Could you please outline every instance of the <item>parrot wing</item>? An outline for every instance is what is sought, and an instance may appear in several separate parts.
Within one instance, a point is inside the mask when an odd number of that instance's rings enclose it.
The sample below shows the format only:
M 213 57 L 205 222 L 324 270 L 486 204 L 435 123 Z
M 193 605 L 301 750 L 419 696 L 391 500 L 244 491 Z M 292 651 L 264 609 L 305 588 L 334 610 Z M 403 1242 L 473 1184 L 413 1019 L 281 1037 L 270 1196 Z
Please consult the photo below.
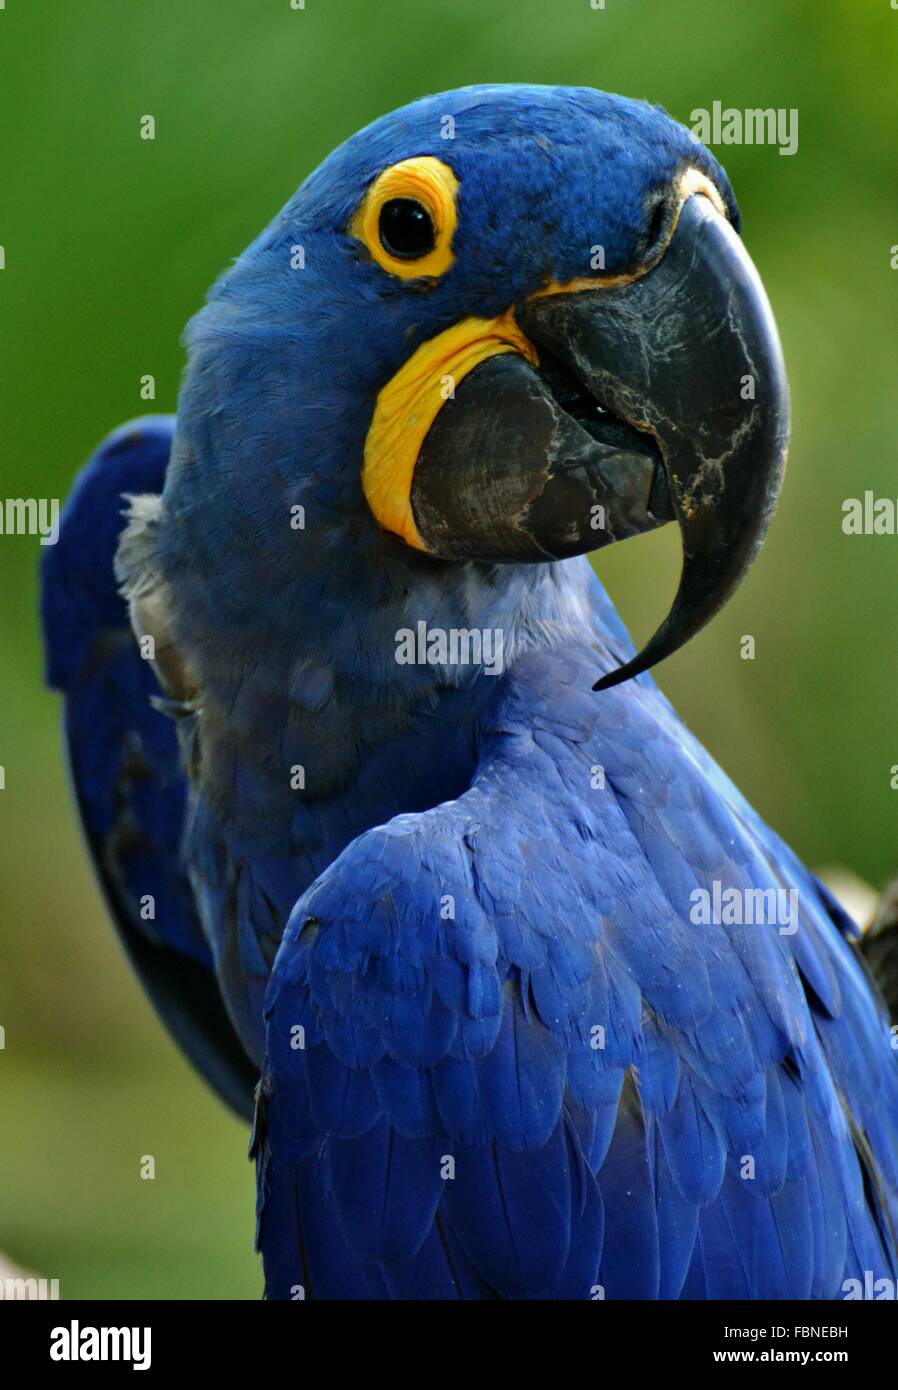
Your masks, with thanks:
M 276 959 L 266 1002 L 267 1051 L 257 1111 L 258 1234 L 269 1297 L 837 1298 L 843 1280 L 871 1269 L 894 1276 L 898 1140 L 898 1067 L 870 984 L 808 873 L 795 861 L 778 864 L 778 841 L 729 801 L 725 778 L 695 757 L 676 717 L 649 681 L 605 697 L 600 728 L 589 679 L 594 653 L 576 661 L 555 652 L 525 657 L 484 747 L 475 783 L 461 798 L 370 830 L 351 843 L 297 902 Z M 698 926 L 689 917 L 690 894 L 716 880 L 772 892 L 785 883 L 797 893 L 795 932 L 757 925 Z
M 73 785 L 84 833 L 103 892 L 127 953 L 157 1011 L 190 1059 L 223 1099 L 244 1118 L 251 1118 L 256 1072 L 240 1044 L 224 1008 L 180 853 L 187 795 L 174 723 L 151 702 L 160 692 L 150 662 L 142 659 L 115 579 L 114 557 L 125 520 L 126 496 L 161 493 L 174 429 L 172 417 L 146 417 L 119 428 L 102 444 L 86 464 L 63 512 L 58 543 L 44 552 L 42 572 L 42 614 L 48 682 L 65 695 L 64 730 Z

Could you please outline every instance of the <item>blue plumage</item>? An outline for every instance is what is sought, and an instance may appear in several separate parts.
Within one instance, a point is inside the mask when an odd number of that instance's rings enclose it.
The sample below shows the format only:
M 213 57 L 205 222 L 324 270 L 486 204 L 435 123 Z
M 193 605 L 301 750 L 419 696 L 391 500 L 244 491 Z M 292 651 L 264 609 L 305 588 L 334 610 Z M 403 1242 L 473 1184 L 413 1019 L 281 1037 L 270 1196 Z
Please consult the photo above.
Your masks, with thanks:
M 433 1134 L 457 1164 L 439 1210 L 475 1264 L 500 1293 L 538 1295 L 555 1285 L 571 1245 L 572 1210 L 605 1211 L 592 1219 L 594 1271 L 581 1273 L 580 1297 L 601 1283 L 608 1297 L 675 1297 L 694 1287 L 702 1297 L 836 1296 L 850 1266 L 832 1258 L 833 1244 L 886 1269 L 895 1259 L 889 1224 L 895 1220 L 895 1073 L 888 1031 L 851 949 L 809 875 L 796 872 L 802 918 L 794 938 L 762 928 L 694 928 L 633 842 L 668 838 L 646 797 L 645 758 L 663 740 L 672 777 L 655 801 L 700 779 L 714 794 L 713 821 L 677 822 L 675 836 L 697 882 L 740 882 L 743 862 L 752 865 L 754 887 L 775 882 L 781 848 L 689 738 L 660 694 L 643 679 L 641 689 L 607 695 L 610 732 L 597 727 L 608 763 L 643 784 L 640 794 L 559 792 L 547 818 L 538 755 L 514 735 L 496 735 L 466 798 L 357 839 L 297 904 L 279 953 L 269 995 L 268 1030 L 273 1043 L 296 1021 L 307 1021 L 307 1049 L 293 1054 L 291 1063 L 345 1096 L 369 1073 L 360 1108 L 322 1116 L 321 1137 L 328 1160 L 366 1123 L 380 1146 L 384 1115 L 398 1134 Z M 802 984 L 792 943 L 814 941 L 820 967 L 866 995 L 864 1024 L 841 1008 L 834 1018 Z M 875 1092 L 890 1134 L 880 1133 L 884 1206 L 872 1209 L 861 1197 L 865 1171 L 852 1132 Z M 504 923 L 490 880 L 536 849 L 532 863 L 558 866 L 555 904 L 522 884 Z M 533 735 L 552 731 L 552 689 L 563 719 L 555 653 L 521 659 L 521 684 L 544 697 Z M 554 736 L 554 764 L 568 788 L 579 786 L 599 744 L 567 742 Z M 427 868 L 436 845 L 441 886 L 466 904 L 449 931 L 433 921 L 434 889 L 409 867 Z M 456 1019 L 454 1034 L 440 1011 L 444 1060 L 420 1054 L 435 1011 L 425 982 L 448 976 L 453 988 L 440 994 Z M 408 1035 L 402 984 L 391 968 L 400 923 L 403 957 L 435 964 L 407 982 L 418 1026 Z M 278 1049 L 273 1048 L 265 1077 L 269 1125 L 280 1124 Z M 488 970 L 496 986 L 471 993 L 455 984 L 446 956 L 464 972 Z M 470 953 L 468 921 L 484 912 L 495 949 Z M 370 1042 L 375 1037 L 393 1059 L 389 1089 L 378 1088 Z M 406 1190 L 408 1221 L 429 1213 L 434 1194 Z M 587 1155 L 575 1201 L 568 1145 Z M 356 1155 L 350 1170 L 381 1186 L 373 1161 Z M 341 1021 L 349 1015 L 366 1032 L 346 1051 Z M 527 1285 L 516 1246 L 524 1232 L 532 1262 Z M 380 871 L 378 895 L 358 900 L 354 885 L 369 882 Z M 610 1024 L 606 1047 L 592 1048 L 591 1027 Z M 263 1209 L 262 1241 L 283 1216 Z M 438 1115 L 419 1101 L 432 1081 Z M 502 729 L 507 703 L 497 698 L 493 727 Z M 599 652 L 582 648 L 584 681 Z M 593 606 L 597 621 L 606 603 L 596 587 Z M 755 1168 L 750 1184 L 739 1175 L 748 1158 Z M 870 1111 L 862 1123 L 868 1134 L 880 1126 Z M 823 1148 L 835 1172 L 818 1170 Z M 584 981 L 577 961 L 594 961 Z M 620 894 L 602 902 L 610 882 Z M 472 1046 L 465 1024 L 478 1024 Z
M 379 528 L 360 490 L 361 455 L 377 394 L 418 345 L 465 316 L 494 317 L 541 286 L 582 274 L 583 255 L 601 238 L 609 275 L 632 267 L 647 197 L 687 161 L 715 180 L 735 222 L 731 191 L 711 156 L 661 111 L 586 90 L 481 87 L 425 100 L 356 135 L 318 170 L 222 280 L 189 330 L 190 361 L 176 420 L 140 421 L 106 441 L 77 484 L 43 577 L 50 680 L 64 691 L 74 779 L 87 835 L 125 938 L 167 1022 L 210 1079 L 241 1110 L 257 1073 L 258 1234 L 269 1297 L 837 1298 L 850 1275 L 898 1276 L 898 1073 L 887 1022 L 837 905 L 758 818 L 691 736 L 648 676 L 595 695 L 592 681 L 633 654 L 628 637 L 584 558 L 532 566 L 437 562 Z M 391 282 L 344 231 L 367 183 L 390 162 L 428 154 L 451 160 L 460 184 L 456 263 L 440 282 Z M 396 666 L 393 634 L 423 616 L 432 628 L 502 628 L 506 666 L 499 678 L 449 665 Z M 797 927 L 698 925 L 689 915 L 695 892 L 795 889 Z M 165 700 L 130 636 L 126 603 L 161 614 L 180 661 Z M 156 925 L 143 926 L 134 906 L 145 893 L 157 895 Z M 289 268 L 294 245 L 305 247 L 305 270 Z M 456 140 L 440 136 L 445 115 L 456 120 Z M 305 508 L 306 529 L 291 528 L 293 507 Z

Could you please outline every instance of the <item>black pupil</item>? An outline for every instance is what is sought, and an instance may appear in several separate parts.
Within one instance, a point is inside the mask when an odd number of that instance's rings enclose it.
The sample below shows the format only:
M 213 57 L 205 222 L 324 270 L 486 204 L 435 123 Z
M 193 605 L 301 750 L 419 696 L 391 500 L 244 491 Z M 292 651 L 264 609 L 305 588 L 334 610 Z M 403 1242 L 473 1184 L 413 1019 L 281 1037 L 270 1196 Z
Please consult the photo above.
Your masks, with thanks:
M 381 210 L 379 222 L 380 239 L 387 252 L 401 259 L 415 259 L 424 255 L 433 249 L 435 242 L 434 227 L 427 211 L 416 199 L 396 198 L 386 202 Z

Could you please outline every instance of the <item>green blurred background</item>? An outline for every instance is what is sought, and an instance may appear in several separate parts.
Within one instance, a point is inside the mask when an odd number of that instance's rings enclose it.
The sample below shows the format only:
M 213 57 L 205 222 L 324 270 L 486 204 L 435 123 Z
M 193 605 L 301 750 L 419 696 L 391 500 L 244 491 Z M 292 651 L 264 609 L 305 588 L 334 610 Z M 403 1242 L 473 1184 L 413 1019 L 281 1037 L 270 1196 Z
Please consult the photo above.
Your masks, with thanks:
M 745 238 L 765 280 L 781 329 L 794 397 L 794 438 L 787 484 L 768 546 L 748 583 L 710 630 L 660 671 L 660 683 L 735 781 L 810 864 L 842 862 L 878 884 L 897 866 L 896 799 L 888 775 L 898 756 L 894 703 L 898 679 L 896 538 L 843 536 L 841 502 L 866 490 L 897 498 L 895 401 L 898 394 L 898 272 L 890 269 L 890 247 L 898 241 L 896 146 L 898 15 L 885 0 L 607 0 L 604 11 L 580 0 L 308 0 L 303 11 L 282 0 L 8 0 L 0 12 L 0 241 L 7 253 L 0 279 L 0 416 L 3 432 L 0 496 L 65 496 L 79 464 L 109 427 L 146 409 L 173 409 L 182 362 L 178 335 L 210 283 L 335 144 L 378 114 L 427 92 L 485 80 L 587 84 L 658 102 L 683 121 L 699 106 L 799 108 L 799 153 L 788 159 L 771 147 L 720 148 L 743 208 Z M 253 1182 L 243 1129 L 213 1100 L 167 1040 L 121 958 L 79 844 L 59 749 L 56 700 L 43 691 L 35 606 L 36 539 L 0 538 L 0 760 L 7 774 L 0 800 L 0 1021 L 7 1033 L 0 1059 L 0 1250 L 45 1275 L 60 1278 L 62 1297 L 258 1297 L 261 1279 L 252 1249 Z M 676 536 L 665 532 L 602 555 L 599 570 L 635 634 L 643 638 L 666 610 L 679 563 Z M 139 377 L 151 372 L 158 382 L 155 406 L 139 400 Z M 755 662 L 740 660 L 739 637 L 750 632 L 758 642 Z M 156 142 L 138 140 L 139 117 L 156 116 Z M 156 1156 L 156 1181 L 138 1178 L 143 1153 Z

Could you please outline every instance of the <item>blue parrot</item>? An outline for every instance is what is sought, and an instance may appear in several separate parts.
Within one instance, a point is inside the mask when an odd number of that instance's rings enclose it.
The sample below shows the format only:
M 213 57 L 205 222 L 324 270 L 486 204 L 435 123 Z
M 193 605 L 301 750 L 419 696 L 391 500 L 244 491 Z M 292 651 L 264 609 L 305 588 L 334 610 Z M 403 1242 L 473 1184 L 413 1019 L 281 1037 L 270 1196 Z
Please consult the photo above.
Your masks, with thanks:
M 49 682 L 64 693 L 67 750 L 87 843 L 125 947 L 164 1022 L 221 1098 L 254 1123 L 258 1237 L 270 1299 L 840 1299 L 866 1277 L 898 1278 L 898 1069 L 888 1018 L 839 905 L 752 810 L 684 726 L 646 671 L 711 619 L 755 558 L 776 503 L 788 435 L 788 391 L 772 312 L 741 239 L 733 190 L 712 154 L 660 108 L 587 89 L 497 84 L 430 96 L 373 123 L 330 155 L 216 285 L 187 330 L 188 361 L 176 415 L 137 419 L 108 437 L 79 476 L 42 574 Z M 592 571 L 586 552 L 673 521 L 683 535 L 683 571 L 669 616 L 639 655 Z

